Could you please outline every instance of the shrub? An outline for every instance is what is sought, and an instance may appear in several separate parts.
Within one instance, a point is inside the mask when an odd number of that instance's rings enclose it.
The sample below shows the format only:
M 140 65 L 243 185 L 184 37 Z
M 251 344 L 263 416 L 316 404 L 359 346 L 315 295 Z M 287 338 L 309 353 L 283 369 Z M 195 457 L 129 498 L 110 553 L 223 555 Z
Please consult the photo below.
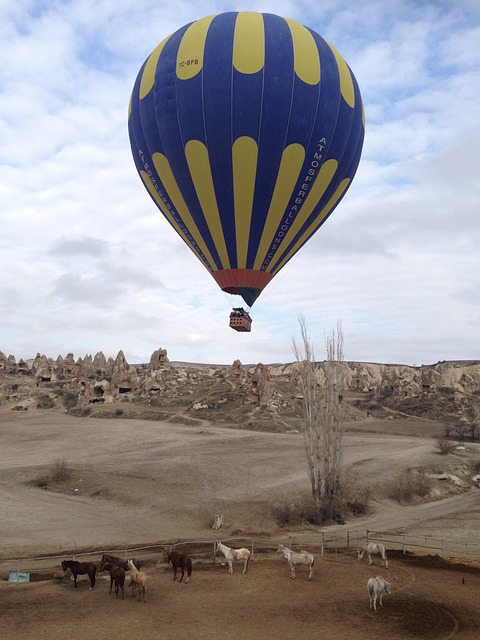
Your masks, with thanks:
M 342 485 L 338 497 L 338 503 L 336 506 L 340 516 L 347 511 L 354 515 L 363 515 L 368 513 L 370 501 L 374 493 L 374 485 L 364 482 L 360 482 L 358 474 L 347 468 L 342 478 Z
M 67 461 L 63 458 L 55 461 L 52 466 L 50 473 L 49 478 L 51 482 L 58 483 L 65 482 L 70 480 L 72 476 L 72 470 L 68 466 Z
M 432 482 L 423 471 L 417 471 L 413 469 L 409 469 L 392 482 L 389 488 L 389 497 L 399 502 L 410 502 L 416 497 L 425 497 L 430 494 L 432 486 Z
M 440 438 L 436 441 L 436 445 L 441 455 L 447 455 L 453 452 L 455 448 L 455 444 L 451 441 L 446 438 Z
M 275 499 L 272 505 L 272 512 L 279 527 L 297 526 L 304 523 L 315 524 L 321 524 L 321 515 L 312 497 L 310 496 L 295 496 L 293 497 L 283 497 Z
M 54 407 L 55 406 L 55 402 L 53 398 L 47 394 L 42 394 L 38 396 L 37 401 L 37 406 L 36 404 L 37 409 L 50 409 Z
M 62 458 L 55 461 L 52 465 L 47 473 L 41 476 L 40 476 L 29 482 L 30 485 L 47 490 L 51 489 L 52 485 L 57 485 L 68 482 L 73 478 L 73 472 L 68 465 L 66 460 Z
M 449 387 L 441 386 L 436 388 L 439 394 L 444 395 L 454 395 L 455 391 L 455 389 Z
M 77 400 L 77 394 L 73 392 L 69 391 L 61 391 L 57 394 L 62 397 L 63 406 L 68 410 L 72 409 L 76 406 Z

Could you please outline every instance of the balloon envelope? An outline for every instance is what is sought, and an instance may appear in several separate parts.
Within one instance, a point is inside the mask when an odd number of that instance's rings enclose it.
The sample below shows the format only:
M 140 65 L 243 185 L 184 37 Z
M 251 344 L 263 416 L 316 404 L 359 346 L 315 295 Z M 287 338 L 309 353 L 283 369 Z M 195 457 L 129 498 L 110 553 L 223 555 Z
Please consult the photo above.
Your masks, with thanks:
M 164 216 L 197 256 L 225 292 L 241 295 L 250 306 L 269 282 L 326 220 L 349 188 L 359 163 L 364 137 L 364 113 L 356 78 L 338 52 L 317 33 L 293 20 L 255 12 L 230 12 L 209 16 L 188 24 L 163 40 L 144 63 L 136 79 L 129 108 L 129 134 L 134 161 L 145 186 Z

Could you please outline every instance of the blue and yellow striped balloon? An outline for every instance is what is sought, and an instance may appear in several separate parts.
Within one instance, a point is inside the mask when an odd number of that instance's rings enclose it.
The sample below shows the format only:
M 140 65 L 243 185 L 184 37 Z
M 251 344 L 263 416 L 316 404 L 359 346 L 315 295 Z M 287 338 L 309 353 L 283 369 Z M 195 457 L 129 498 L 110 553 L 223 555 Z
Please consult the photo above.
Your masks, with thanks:
M 135 82 L 129 109 L 129 134 L 135 164 L 147 190 L 165 217 L 214 277 L 223 291 L 241 296 L 250 307 L 267 284 L 325 221 L 348 190 L 359 163 L 364 137 L 364 112 L 356 79 L 336 49 L 313 31 L 292 20 L 255 12 L 229 12 L 203 18 L 186 25 L 162 41 L 144 63 Z

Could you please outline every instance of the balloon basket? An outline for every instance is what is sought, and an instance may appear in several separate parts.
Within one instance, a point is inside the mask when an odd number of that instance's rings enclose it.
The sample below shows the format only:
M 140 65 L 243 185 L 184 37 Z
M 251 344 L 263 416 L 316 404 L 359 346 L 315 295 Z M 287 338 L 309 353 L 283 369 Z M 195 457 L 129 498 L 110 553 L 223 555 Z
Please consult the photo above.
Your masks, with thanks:
M 252 320 L 250 316 L 247 311 L 242 308 L 234 308 L 230 314 L 229 323 L 230 328 L 240 332 L 251 332 L 251 328 Z

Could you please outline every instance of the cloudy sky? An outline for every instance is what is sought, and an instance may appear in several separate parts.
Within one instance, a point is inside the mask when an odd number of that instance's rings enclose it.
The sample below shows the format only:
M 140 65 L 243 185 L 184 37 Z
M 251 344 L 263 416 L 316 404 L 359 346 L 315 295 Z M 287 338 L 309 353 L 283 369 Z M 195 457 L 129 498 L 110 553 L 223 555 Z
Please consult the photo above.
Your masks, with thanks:
M 153 350 L 166 347 L 170 360 L 229 364 L 238 358 L 244 363 L 293 361 L 292 338 L 299 338 L 299 314 L 304 315 L 319 360 L 325 358 L 325 338 L 341 321 L 346 360 L 420 365 L 455 359 L 480 359 L 480 5 L 477 0 L 338 0 L 250 1 L 74 0 L 2 0 L 0 14 L 0 351 L 25 359 L 41 353 L 54 358 L 72 351 L 77 358 L 100 351 L 113 358 L 122 349 L 129 363 L 147 362 Z M 194 19 L 228 10 L 251 10 L 288 16 L 314 29 L 340 51 L 358 80 L 364 102 L 367 122 L 363 156 L 352 187 L 324 226 L 270 284 L 252 308 L 253 332 L 245 335 L 227 328 L 230 307 L 244 302 L 224 293 L 157 211 L 134 167 L 127 132 L 127 108 L 134 80 L 144 60 L 164 37 Z

